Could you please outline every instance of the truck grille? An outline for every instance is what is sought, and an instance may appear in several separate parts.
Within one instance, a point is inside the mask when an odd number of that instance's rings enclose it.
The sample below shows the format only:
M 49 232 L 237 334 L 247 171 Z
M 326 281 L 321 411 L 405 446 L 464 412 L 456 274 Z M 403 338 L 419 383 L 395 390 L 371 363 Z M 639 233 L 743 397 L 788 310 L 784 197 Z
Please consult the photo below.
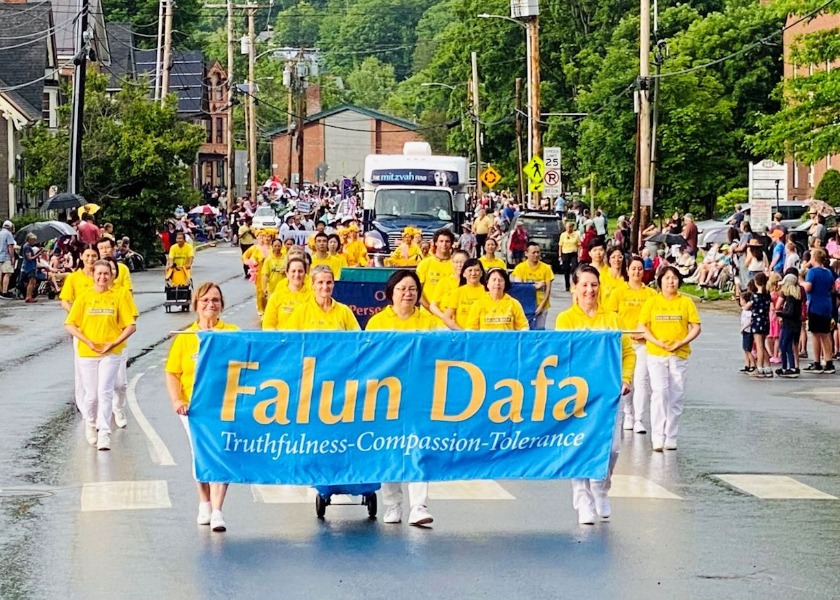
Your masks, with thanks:
M 392 251 L 398 247 L 401 242 L 402 236 L 402 231 L 398 231 L 394 232 L 388 232 L 387 237 L 388 248 Z M 434 232 L 423 232 L 422 237 L 423 241 L 427 241 L 431 242 Z

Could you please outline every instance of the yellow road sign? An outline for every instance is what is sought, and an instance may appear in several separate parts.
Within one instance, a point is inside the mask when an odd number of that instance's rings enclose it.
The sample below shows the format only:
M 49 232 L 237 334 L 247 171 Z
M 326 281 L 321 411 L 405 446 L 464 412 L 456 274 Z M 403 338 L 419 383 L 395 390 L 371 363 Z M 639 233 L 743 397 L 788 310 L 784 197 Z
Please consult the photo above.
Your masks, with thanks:
M 542 182 L 545 172 L 545 163 L 539 156 L 535 155 L 529 161 L 523 168 L 523 172 L 532 183 Z M 531 189 L 531 191 L 540 191 Z
M 503 177 L 489 164 L 486 169 L 480 173 L 480 180 L 491 190 Z
M 538 192 L 542 193 L 544 190 L 544 184 L 541 180 L 536 182 L 532 180 L 529 183 L 529 192 Z

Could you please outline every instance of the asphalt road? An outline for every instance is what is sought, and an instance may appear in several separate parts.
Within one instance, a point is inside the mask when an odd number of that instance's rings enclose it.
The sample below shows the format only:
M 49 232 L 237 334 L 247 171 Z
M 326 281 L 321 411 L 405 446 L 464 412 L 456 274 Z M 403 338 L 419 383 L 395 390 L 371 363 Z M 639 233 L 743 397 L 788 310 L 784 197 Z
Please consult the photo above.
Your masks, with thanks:
M 613 516 L 608 523 L 578 526 L 567 481 L 499 481 L 433 484 L 429 507 L 436 519 L 429 530 L 368 520 L 360 506 L 332 506 L 322 523 L 315 518 L 313 500 L 305 488 L 232 486 L 224 509 L 229 531 L 220 535 L 194 525 L 196 502 L 187 439 L 169 406 L 161 374 L 170 331 L 188 324 L 192 315 L 164 313 L 161 272 L 135 275 L 136 300 L 142 314 L 131 342 L 129 427 L 113 434 L 112 452 L 97 452 L 84 442 L 81 422 L 72 409 L 72 352 L 58 302 L 0 304 L 0 381 L 3 417 L 0 429 L 0 598 L 387 598 L 840 598 L 840 389 L 834 376 L 805 376 L 798 380 L 752 380 L 741 375 L 737 313 L 701 305 L 703 331 L 690 362 L 688 397 L 678 452 L 651 453 L 649 436 L 625 433 L 613 490 Z M 242 277 L 237 250 L 221 246 L 198 254 L 194 278 L 221 281 L 226 298 L 225 318 L 247 329 L 258 326 L 250 286 Z M 566 293 L 555 292 L 553 313 L 569 303 Z

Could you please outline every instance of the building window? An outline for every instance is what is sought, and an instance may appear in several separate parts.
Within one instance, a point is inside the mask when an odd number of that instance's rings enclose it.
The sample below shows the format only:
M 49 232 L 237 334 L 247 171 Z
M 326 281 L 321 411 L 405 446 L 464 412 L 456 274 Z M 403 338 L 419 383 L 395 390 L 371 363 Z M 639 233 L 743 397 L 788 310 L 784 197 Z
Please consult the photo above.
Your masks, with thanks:
M 211 143 L 213 142 L 212 133 L 212 121 L 208 119 L 204 121 L 205 128 L 206 132 L 206 141 L 207 143 Z
M 808 177 L 808 186 L 812 188 L 814 187 L 815 175 L 815 167 L 813 164 L 809 166 Z
M 794 189 L 799 188 L 799 167 L 798 163 L 794 161 L 793 164 L 793 185 Z
M 49 127 L 51 124 L 51 95 L 45 91 L 42 96 L 42 119 Z
M 224 136 L 224 131 L 223 120 L 220 116 L 215 118 L 216 124 L 216 143 L 219 144 L 225 143 Z
M 225 162 L 220 160 L 221 161 L 216 161 L 217 171 L 217 175 L 216 179 L 217 181 L 217 185 L 225 185 L 224 181 L 225 171 Z

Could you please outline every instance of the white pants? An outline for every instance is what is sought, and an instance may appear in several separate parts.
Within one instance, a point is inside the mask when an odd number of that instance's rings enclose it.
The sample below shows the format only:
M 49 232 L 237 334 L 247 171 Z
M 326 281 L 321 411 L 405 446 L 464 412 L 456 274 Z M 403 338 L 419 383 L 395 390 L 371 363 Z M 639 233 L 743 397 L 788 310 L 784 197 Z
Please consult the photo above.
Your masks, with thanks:
M 683 409 L 687 368 L 687 360 L 673 355 L 666 357 L 649 355 L 647 360 L 652 392 L 650 401 L 651 419 L 651 436 L 653 442 L 660 442 L 664 440 L 676 440 L 679 427 L 679 422 Z
M 92 358 L 84 357 L 79 358 L 79 367 L 84 393 L 84 400 L 82 408 L 82 414 L 86 422 L 95 423 L 99 432 L 108 433 L 112 432 L 110 426 L 113 410 L 114 387 L 118 374 L 120 362 L 120 356 L 115 354 L 105 354 L 107 355 Z
M 115 411 L 125 411 L 127 395 L 127 371 L 128 353 L 125 348 L 120 355 L 120 364 L 114 390 L 113 407 Z
M 611 477 L 619 456 L 620 438 L 620 430 L 621 424 L 620 417 L 622 411 L 618 410 L 615 417 L 608 470 L 606 478 L 602 480 L 573 478 L 571 481 L 573 494 L 573 507 L 577 510 L 586 507 L 594 511 L 595 508 L 594 499 L 596 495 L 603 496 L 607 495 L 611 487 Z
M 80 359 L 78 350 L 80 342 L 76 337 L 72 338 L 74 354 L 74 394 L 76 406 L 80 413 L 84 414 L 83 410 L 84 402 L 84 390 L 80 368 Z
M 413 482 L 407 484 L 410 506 L 413 507 L 419 505 L 427 506 L 429 482 Z M 386 506 L 402 505 L 403 496 L 402 483 L 382 483 L 382 492 L 383 500 Z
M 645 343 L 638 344 L 634 343 L 633 347 L 636 358 L 632 389 L 632 393 L 624 397 L 622 403 L 624 410 L 624 414 L 632 416 L 637 421 L 642 421 L 644 416 L 648 412 L 650 395 L 650 382 L 647 364 L 647 352 Z

